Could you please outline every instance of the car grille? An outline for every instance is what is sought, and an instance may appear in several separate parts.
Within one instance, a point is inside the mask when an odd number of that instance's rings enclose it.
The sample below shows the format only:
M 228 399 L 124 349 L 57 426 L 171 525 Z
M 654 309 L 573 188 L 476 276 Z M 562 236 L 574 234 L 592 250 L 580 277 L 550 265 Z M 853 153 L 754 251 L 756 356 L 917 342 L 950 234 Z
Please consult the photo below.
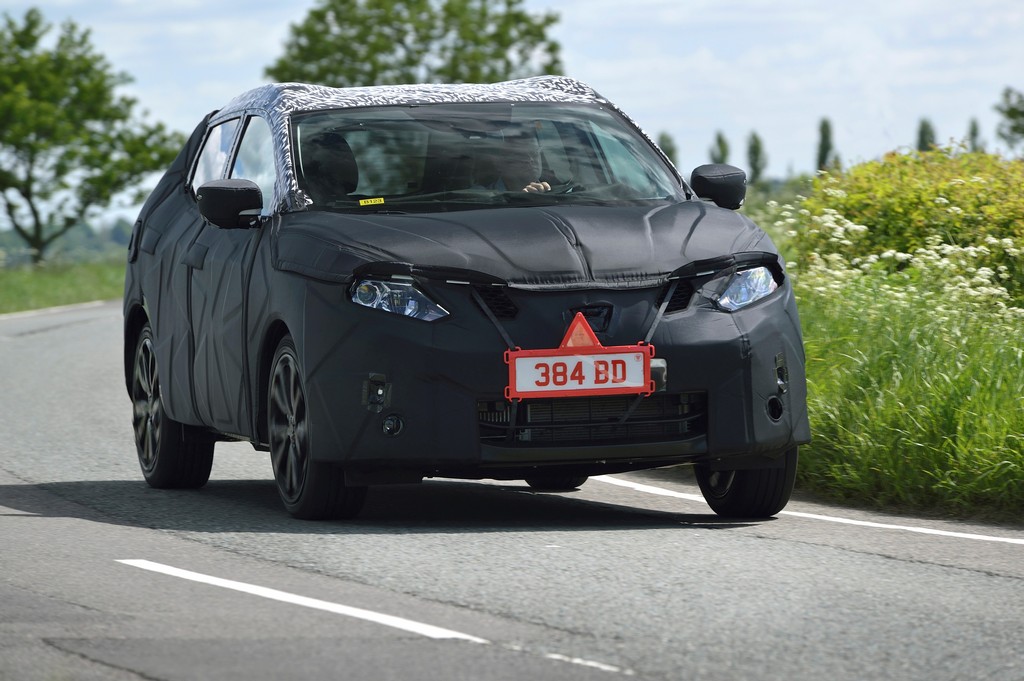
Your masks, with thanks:
M 478 416 L 481 442 L 519 447 L 658 442 L 686 440 L 706 434 L 707 395 L 702 392 L 675 394 L 657 393 L 641 399 L 626 419 L 622 419 L 637 398 L 633 396 L 617 396 L 531 399 L 521 401 L 514 411 L 515 423 L 510 425 L 514 410 L 510 402 L 478 401 Z
M 685 310 L 689 304 L 694 292 L 693 286 L 687 280 L 679 280 L 665 311 L 665 315 Z M 671 283 L 669 283 L 662 289 L 656 302 L 656 306 L 660 306 L 668 293 Z
M 496 319 L 504 321 L 516 319 L 519 309 L 515 302 L 510 298 L 504 286 L 482 285 L 474 285 L 473 287 L 483 302 Z M 665 315 L 686 310 L 694 294 L 694 288 L 688 281 L 679 280 L 665 311 Z M 659 293 L 655 305 L 660 306 L 668 294 L 671 283 L 664 286 Z

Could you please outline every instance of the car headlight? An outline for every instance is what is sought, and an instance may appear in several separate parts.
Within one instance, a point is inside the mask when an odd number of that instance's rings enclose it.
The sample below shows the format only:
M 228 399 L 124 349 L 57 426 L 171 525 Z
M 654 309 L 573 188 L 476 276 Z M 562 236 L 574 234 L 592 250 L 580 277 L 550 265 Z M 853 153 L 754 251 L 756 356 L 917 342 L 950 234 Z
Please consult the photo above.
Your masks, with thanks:
M 352 289 L 351 296 L 352 302 L 367 307 L 427 321 L 431 321 L 448 316 L 448 312 L 411 283 L 371 279 L 360 279 Z
M 715 302 L 722 309 L 729 311 L 735 311 L 767 296 L 777 289 L 778 285 L 771 271 L 766 267 L 761 266 L 739 271 L 732 275 L 731 279 Z

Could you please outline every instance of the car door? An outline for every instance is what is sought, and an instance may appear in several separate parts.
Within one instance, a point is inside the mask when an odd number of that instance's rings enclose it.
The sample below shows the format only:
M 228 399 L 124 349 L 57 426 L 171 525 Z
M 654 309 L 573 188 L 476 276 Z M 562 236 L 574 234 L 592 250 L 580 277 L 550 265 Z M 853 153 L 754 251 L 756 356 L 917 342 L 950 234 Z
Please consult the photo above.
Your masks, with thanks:
M 248 287 L 254 259 L 263 234 L 262 221 L 255 226 L 229 229 L 206 222 L 185 258 L 191 271 L 190 314 L 195 352 L 193 367 L 193 384 L 196 409 L 202 421 L 222 433 L 251 437 L 251 402 L 247 346 Z M 275 170 L 272 140 L 269 127 L 264 119 L 252 115 L 245 122 L 240 141 L 229 163 L 227 177 L 251 179 L 259 185 L 264 194 L 264 214 L 268 213 L 273 200 Z

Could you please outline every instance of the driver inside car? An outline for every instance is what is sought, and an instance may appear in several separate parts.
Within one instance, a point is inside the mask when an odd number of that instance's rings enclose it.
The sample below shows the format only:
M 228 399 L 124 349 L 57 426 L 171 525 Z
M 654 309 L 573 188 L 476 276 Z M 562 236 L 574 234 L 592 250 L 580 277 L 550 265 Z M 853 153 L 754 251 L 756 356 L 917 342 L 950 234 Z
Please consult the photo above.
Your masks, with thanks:
M 540 145 L 536 135 L 528 132 L 523 134 L 506 135 L 499 139 L 491 139 L 481 140 L 474 167 L 473 178 L 475 187 L 507 191 L 546 192 L 552 190 L 549 182 L 541 180 L 542 166 Z

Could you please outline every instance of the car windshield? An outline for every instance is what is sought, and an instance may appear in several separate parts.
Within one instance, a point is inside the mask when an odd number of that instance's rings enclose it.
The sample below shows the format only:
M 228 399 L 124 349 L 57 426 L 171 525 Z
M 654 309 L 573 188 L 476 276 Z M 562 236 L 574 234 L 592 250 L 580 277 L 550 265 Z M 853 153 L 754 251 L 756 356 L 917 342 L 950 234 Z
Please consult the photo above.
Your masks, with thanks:
M 293 115 L 292 139 L 298 184 L 312 202 L 310 208 L 357 212 L 432 212 L 490 207 L 563 204 L 636 205 L 681 200 L 681 182 L 649 142 L 619 114 L 601 106 L 558 103 L 450 103 L 318 111 Z

